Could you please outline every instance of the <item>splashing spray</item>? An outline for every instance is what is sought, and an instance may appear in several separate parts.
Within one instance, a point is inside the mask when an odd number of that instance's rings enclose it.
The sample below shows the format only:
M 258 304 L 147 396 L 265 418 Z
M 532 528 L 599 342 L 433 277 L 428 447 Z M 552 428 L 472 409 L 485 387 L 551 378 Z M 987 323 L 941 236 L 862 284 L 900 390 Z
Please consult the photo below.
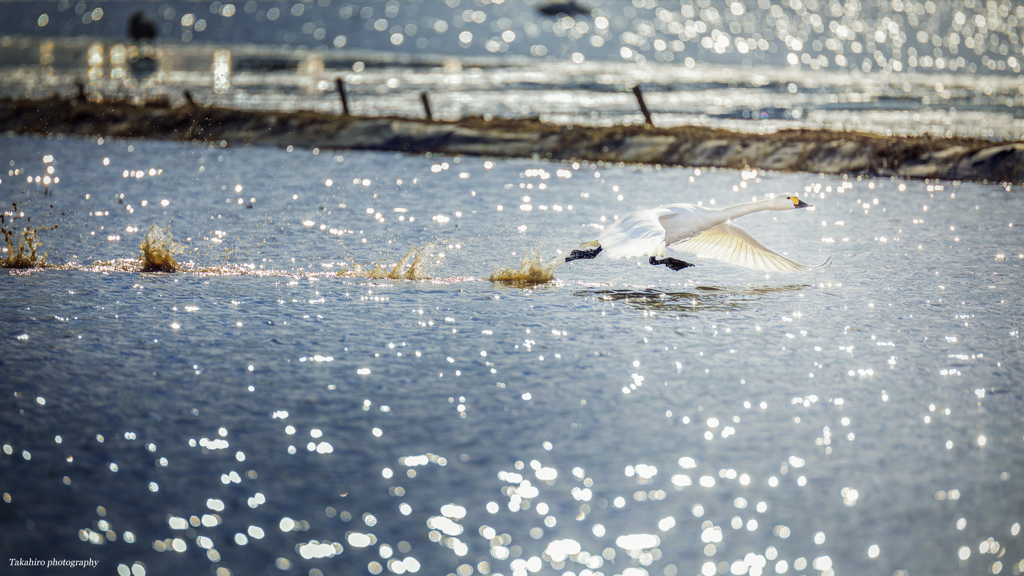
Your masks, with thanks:
M 424 280 L 429 279 L 428 268 L 435 245 L 429 244 L 422 247 L 413 247 L 389 270 L 382 260 L 373 268 L 368 270 L 357 263 L 338 272 L 337 276 L 376 279 L 411 280 Z
M 47 253 L 37 254 L 42 245 L 38 238 L 38 231 L 43 230 L 54 230 L 58 226 L 42 227 L 34 227 L 26 226 L 19 231 L 14 222 L 17 218 L 18 205 L 14 204 L 14 212 L 6 212 L 0 215 L 0 231 L 4 236 L 7 247 L 5 258 L 0 258 L 0 268 L 22 269 L 41 268 L 47 267 L 46 261 Z
M 493 282 L 521 285 L 526 285 L 546 283 L 553 280 L 555 271 L 562 262 L 556 259 L 545 263 L 538 249 L 534 255 L 526 255 L 518 269 L 510 266 L 494 270 L 488 279 Z
M 174 242 L 169 225 L 163 229 L 153 224 L 140 244 L 141 252 L 139 256 L 143 272 L 176 272 L 181 270 L 181 265 L 174 259 L 173 254 L 184 253 L 185 248 Z

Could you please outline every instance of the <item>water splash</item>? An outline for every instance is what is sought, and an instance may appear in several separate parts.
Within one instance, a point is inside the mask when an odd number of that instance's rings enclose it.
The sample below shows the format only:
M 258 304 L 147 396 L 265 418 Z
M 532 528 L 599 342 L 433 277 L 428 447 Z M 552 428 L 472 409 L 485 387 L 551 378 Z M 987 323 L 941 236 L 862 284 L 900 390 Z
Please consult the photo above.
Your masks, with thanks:
M 142 272 L 177 272 L 182 269 L 180 264 L 174 259 L 173 254 L 179 254 L 185 251 L 184 247 L 174 242 L 169 225 L 163 229 L 153 224 L 140 244 L 140 251 L 139 259 Z
M 34 227 L 26 226 L 19 230 L 13 222 L 17 219 L 18 205 L 14 204 L 14 211 L 0 214 L 0 231 L 4 236 L 6 244 L 6 258 L 0 258 L 0 268 L 21 269 L 42 268 L 47 267 L 46 261 L 47 253 L 37 254 L 42 245 L 38 238 L 38 231 L 43 230 L 54 230 L 58 226 L 42 227 Z
M 26 269 L 47 267 L 46 261 L 47 253 L 40 255 L 36 254 L 41 246 L 37 235 L 39 230 L 51 230 L 57 228 L 55 226 L 38 228 L 27 227 L 20 231 L 14 230 L 2 229 L 7 246 L 7 257 L 0 260 L 0 268 Z
M 558 259 L 545 263 L 538 249 L 534 255 L 526 254 L 519 268 L 505 267 L 494 270 L 488 279 L 493 282 L 521 285 L 527 285 L 551 282 L 554 278 L 554 272 L 562 262 Z
M 428 272 L 431 257 L 435 248 L 435 244 L 429 244 L 422 247 L 413 247 L 389 270 L 382 260 L 370 270 L 357 263 L 338 272 L 337 276 L 348 277 L 378 279 L 407 280 L 423 280 L 430 279 Z

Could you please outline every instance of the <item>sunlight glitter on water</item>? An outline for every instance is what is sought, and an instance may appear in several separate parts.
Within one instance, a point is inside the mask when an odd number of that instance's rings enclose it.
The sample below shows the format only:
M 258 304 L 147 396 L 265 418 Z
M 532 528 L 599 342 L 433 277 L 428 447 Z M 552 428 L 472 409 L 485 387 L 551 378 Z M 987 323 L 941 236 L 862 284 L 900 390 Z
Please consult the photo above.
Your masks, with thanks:
M 1017 391 L 1021 273 L 1019 253 L 1017 190 L 974 184 L 510 160 L 346 153 L 344 161 L 306 151 L 146 142 L 107 142 L 8 138 L 3 152 L 20 166 L 52 153 L 82 183 L 0 189 L 40 226 L 63 212 L 58 229 L 40 233 L 57 268 L 0 277 L 7 403 L 0 428 L 9 474 L 0 489 L 19 527 L 2 546 L 98 558 L 109 568 L 142 566 L 154 574 L 173 563 L 240 574 L 267 569 L 358 573 L 647 574 L 895 571 L 943 573 L 960 568 L 962 547 L 970 570 L 1008 570 L 1024 556 L 1015 506 L 1024 474 L 1014 457 L 1021 444 Z M 802 260 L 834 260 L 821 276 L 775 278 L 708 260 L 679 273 L 636 260 L 585 259 L 554 267 L 553 281 L 520 289 L 482 280 L 520 257 L 539 265 L 595 236 L 596 228 L 634 210 L 674 201 L 723 206 L 787 192 L 812 202 L 816 210 L 744 216 L 743 226 L 770 247 Z M 177 274 L 142 274 L 130 244 L 105 240 L 109 229 L 127 236 L 170 225 L 187 252 Z M 137 154 L 160 159 L 160 178 L 123 178 L 121 162 Z M 346 276 L 347 266 L 405 277 L 418 257 L 430 282 Z M 131 262 L 124 271 L 81 263 Z M 74 526 L 73 538 L 38 538 Z M 254 208 L 237 203 L 239 184 Z
M 967 23 L 975 49 L 948 58 L 926 55 L 919 61 L 944 62 L 942 69 L 908 71 L 919 59 L 908 54 L 950 50 L 962 40 L 958 31 L 944 38 L 922 30 L 909 39 L 902 30 L 893 38 L 887 28 L 882 42 L 842 40 L 831 30 L 827 42 L 810 41 L 805 44 L 830 53 L 858 47 L 859 57 L 837 53 L 813 57 L 777 43 L 772 58 L 786 54 L 799 60 L 774 67 L 763 62 L 715 64 L 686 60 L 649 62 L 632 46 L 630 61 L 544 61 L 466 58 L 465 66 L 447 68 L 445 58 L 432 56 L 397 64 L 393 54 L 378 52 L 363 55 L 373 68 L 355 70 L 365 63 L 346 51 L 336 53 L 330 68 L 302 69 L 308 56 L 320 57 L 309 48 L 164 44 L 159 51 L 161 71 L 142 80 L 101 75 L 88 84 L 95 99 L 129 96 L 132 102 L 165 99 L 172 104 L 186 104 L 185 91 L 200 104 L 243 109 L 340 112 L 335 79 L 344 79 L 353 115 L 423 117 L 419 93 L 431 91 L 432 118 L 448 121 L 473 116 L 485 118 L 536 118 L 557 124 L 609 126 L 644 122 L 629 87 L 643 84 L 647 102 L 657 126 L 691 125 L 758 133 L 772 133 L 788 129 L 854 130 L 882 134 L 1019 140 L 1024 134 L 1023 98 L 1009 60 L 1020 66 L 1021 50 L 1011 56 L 1013 35 L 993 46 L 981 37 L 999 38 L 999 32 Z M 38 52 L 42 48 L 26 37 L 25 47 L 10 54 L 1 91 L 4 95 L 37 97 L 77 94 L 74 66 L 54 76 L 52 68 L 19 61 L 17 54 Z M 293 64 L 273 72 L 249 71 L 232 73 L 231 61 L 248 67 L 256 63 Z M 81 49 L 76 40 L 57 41 L 69 66 Z M 771 30 L 792 43 L 797 29 Z M 1018 26 L 1024 19 L 1011 14 L 1000 27 Z M 997 66 L 986 74 L 966 71 L 980 66 Z M 998 58 L 977 53 L 995 48 Z M 821 58 L 835 62 L 822 69 Z M 702 47 L 703 59 L 715 57 Z M 714 30 L 720 40 L 730 34 Z M 896 24 L 888 15 L 879 20 Z M 747 44 L 737 37 L 735 47 Z M 882 56 L 887 49 L 895 58 Z

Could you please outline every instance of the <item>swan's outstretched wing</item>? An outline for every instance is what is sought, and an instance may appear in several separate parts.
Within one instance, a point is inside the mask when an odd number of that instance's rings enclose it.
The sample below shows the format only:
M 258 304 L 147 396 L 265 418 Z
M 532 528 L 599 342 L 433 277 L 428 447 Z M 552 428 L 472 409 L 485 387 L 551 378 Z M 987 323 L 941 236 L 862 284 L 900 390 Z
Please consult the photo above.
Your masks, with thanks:
M 817 266 L 806 266 L 788 259 L 770 250 L 760 243 L 739 226 L 726 222 L 710 228 L 692 239 L 673 245 L 673 248 L 691 253 L 699 257 L 714 258 L 729 263 L 767 272 L 806 272 L 828 265 L 831 260 Z
M 624 258 L 644 256 L 664 257 L 666 232 L 660 221 L 660 217 L 671 212 L 669 208 L 658 208 L 631 213 L 616 221 L 605 229 L 600 235 L 598 240 L 601 247 L 608 256 L 614 258 Z

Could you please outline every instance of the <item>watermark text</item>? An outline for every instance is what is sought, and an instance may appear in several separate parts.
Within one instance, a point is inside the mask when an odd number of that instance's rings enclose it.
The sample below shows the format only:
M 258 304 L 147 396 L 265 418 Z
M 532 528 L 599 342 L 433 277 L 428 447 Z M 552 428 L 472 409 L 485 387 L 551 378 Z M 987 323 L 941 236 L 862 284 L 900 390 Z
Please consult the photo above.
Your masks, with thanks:
M 34 567 L 57 568 L 93 568 L 97 566 L 98 560 L 91 559 L 81 560 L 75 560 L 51 558 L 52 559 L 26 558 L 9 558 L 9 565 L 12 567 Z

